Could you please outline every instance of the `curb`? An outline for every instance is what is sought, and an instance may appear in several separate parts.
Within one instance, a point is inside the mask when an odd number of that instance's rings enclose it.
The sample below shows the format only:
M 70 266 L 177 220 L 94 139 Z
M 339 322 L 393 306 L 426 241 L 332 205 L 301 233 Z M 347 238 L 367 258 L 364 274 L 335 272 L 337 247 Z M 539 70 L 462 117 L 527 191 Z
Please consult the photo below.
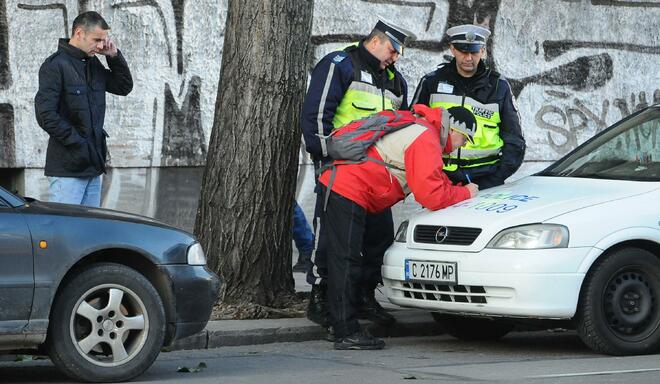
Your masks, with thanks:
M 287 318 L 285 319 L 234 320 L 210 321 L 202 332 L 176 341 L 168 350 L 208 349 L 229 346 L 254 345 L 282 342 L 296 342 L 318 340 L 325 340 L 327 330 L 305 318 Z M 408 309 L 391 311 L 397 322 L 389 327 L 380 326 L 366 321 L 362 322 L 374 336 L 383 337 L 395 337 L 438 335 L 443 332 L 439 325 L 434 321 L 429 312 L 425 311 Z

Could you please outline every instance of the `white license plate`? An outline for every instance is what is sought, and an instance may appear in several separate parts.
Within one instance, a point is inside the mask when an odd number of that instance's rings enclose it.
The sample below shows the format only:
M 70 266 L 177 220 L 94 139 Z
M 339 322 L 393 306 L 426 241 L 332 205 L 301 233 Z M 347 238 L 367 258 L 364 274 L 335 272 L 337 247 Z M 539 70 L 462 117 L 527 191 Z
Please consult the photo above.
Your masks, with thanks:
M 412 280 L 438 282 L 450 283 L 457 284 L 457 263 L 453 262 L 435 262 L 411 260 L 405 260 L 405 279 L 408 281 Z

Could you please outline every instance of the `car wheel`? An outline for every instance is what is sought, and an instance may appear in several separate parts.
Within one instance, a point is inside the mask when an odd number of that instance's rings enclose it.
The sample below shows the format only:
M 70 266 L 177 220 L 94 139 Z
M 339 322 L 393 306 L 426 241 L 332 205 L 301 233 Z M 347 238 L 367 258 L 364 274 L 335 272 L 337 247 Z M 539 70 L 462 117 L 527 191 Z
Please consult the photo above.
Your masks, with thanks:
M 53 304 L 46 343 L 50 357 L 54 364 L 72 378 L 89 382 L 108 382 L 128 380 L 144 372 L 154 361 L 163 345 L 165 329 L 164 307 L 159 295 L 151 283 L 144 276 L 133 269 L 119 264 L 104 263 L 91 266 L 78 272 L 74 278 L 65 283 Z
M 459 339 L 468 341 L 483 340 L 497 340 L 509 333 L 514 328 L 513 324 L 502 320 L 489 318 L 456 316 L 432 312 L 432 315 L 435 321 L 440 324 L 443 329 L 450 335 Z
M 647 354 L 656 352 L 660 346 L 660 262 L 656 256 L 645 250 L 637 248 L 625 248 L 614 252 L 596 263 L 588 273 L 582 288 L 576 318 L 578 334 L 585 344 L 595 351 L 606 354 L 619 355 Z

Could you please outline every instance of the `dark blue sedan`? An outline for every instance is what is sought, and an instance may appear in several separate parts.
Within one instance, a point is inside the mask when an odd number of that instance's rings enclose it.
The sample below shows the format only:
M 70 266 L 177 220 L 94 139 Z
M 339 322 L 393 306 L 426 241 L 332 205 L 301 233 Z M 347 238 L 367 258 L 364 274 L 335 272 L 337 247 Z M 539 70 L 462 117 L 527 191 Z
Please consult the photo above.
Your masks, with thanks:
M 152 364 L 162 347 L 171 344 L 174 340 L 197 333 L 205 327 L 218 294 L 219 278 L 206 268 L 206 259 L 200 245 L 192 235 L 149 218 L 111 210 L 43 202 L 22 198 L 0 188 L 0 351 L 39 349 L 46 351 L 57 366 L 72 378 L 84 381 L 102 382 L 127 380 L 141 374 Z

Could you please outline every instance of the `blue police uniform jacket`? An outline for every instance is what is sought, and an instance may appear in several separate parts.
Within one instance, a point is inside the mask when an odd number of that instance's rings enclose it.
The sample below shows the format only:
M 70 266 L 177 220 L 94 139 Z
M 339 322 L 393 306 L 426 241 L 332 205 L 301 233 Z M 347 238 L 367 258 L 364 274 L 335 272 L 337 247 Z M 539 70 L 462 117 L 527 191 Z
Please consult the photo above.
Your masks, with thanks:
M 391 65 L 384 70 L 380 70 L 380 61 L 370 54 L 361 41 L 357 46 L 349 46 L 345 50 L 331 52 L 322 59 L 313 70 L 302 110 L 300 123 L 307 150 L 314 161 L 319 161 L 325 158 L 319 134 L 326 136 L 330 134 L 335 127 L 333 121 L 338 108 L 352 83 L 362 81 L 370 82 L 379 89 L 382 97 L 386 98 L 388 94 L 396 96 L 401 102 L 397 109 L 407 109 L 407 83 L 401 74 Z M 368 113 L 374 113 L 383 109 L 379 109 Z
M 456 68 L 456 62 L 454 58 L 450 63 L 442 65 L 436 70 L 424 76 L 417 87 L 412 104 L 421 104 L 430 105 L 432 94 L 444 93 L 454 95 L 466 105 L 472 100 L 482 104 L 497 103 L 501 120 L 499 124 L 499 136 L 503 144 L 496 160 L 476 167 L 462 168 L 460 164 L 456 171 L 445 171 L 452 181 L 457 182 L 468 183 L 465 172 L 469 172 L 470 180 L 478 185 L 482 189 L 500 185 L 519 168 L 523 161 L 526 146 L 521 128 L 519 116 L 511 89 L 508 81 L 498 73 L 488 68 L 480 61 L 475 75 L 470 78 L 465 78 L 459 75 Z

